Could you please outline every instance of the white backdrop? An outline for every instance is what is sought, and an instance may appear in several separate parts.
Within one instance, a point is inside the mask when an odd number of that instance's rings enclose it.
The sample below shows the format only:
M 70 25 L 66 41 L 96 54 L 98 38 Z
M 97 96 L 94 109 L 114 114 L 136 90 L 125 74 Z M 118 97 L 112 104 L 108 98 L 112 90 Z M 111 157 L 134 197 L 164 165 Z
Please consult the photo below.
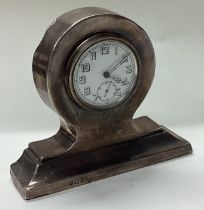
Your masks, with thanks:
M 176 209 L 176 200 L 181 209 L 203 209 L 204 203 L 201 198 L 204 192 L 199 186 L 204 186 L 202 166 L 204 144 L 201 143 L 204 136 L 204 33 L 204 14 L 203 10 L 204 4 L 202 0 L 123 0 L 106 0 L 100 1 L 84 0 L 0 0 L 0 100 L 0 141 L 3 145 L 3 151 L 0 155 L 0 172 L 1 176 L 0 187 L 0 210 L 15 209 L 52 209 L 60 208 L 60 202 L 65 209 L 84 209 L 82 204 L 85 201 L 85 209 L 117 209 L 136 209 L 136 205 L 139 210 L 145 209 Z M 192 157 L 169 163 L 154 166 L 124 175 L 113 178 L 110 185 L 105 180 L 81 188 L 77 188 L 50 198 L 40 199 L 32 203 L 24 203 L 18 195 L 11 183 L 9 176 L 9 164 L 17 159 L 28 142 L 49 136 L 57 131 L 59 124 L 58 117 L 42 102 L 35 89 L 32 77 L 32 56 L 48 25 L 57 17 L 66 11 L 85 6 L 97 6 L 106 8 L 117 12 L 132 19 L 144 28 L 152 40 L 156 55 L 157 62 L 155 79 L 148 95 L 134 116 L 148 115 L 157 122 L 171 128 L 192 142 L 196 154 Z M 120 204 L 113 206 L 112 202 L 120 203 L 124 197 L 117 192 L 121 190 L 130 197 L 125 199 L 126 204 Z M 112 187 L 116 197 L 103 197 L 109 191 L 107 186 Z M 187 201 L 180 200 L 183 193 L 187 197 Z M 188 186 L 191 182 L 189 188 L 195 191 L 188 195 Z M 98 206 L 96 201 L 99 197 L 103 202 Z M 78 206 L 77 203 L 81 195 L 82 201 Z M 8 202 L 9 197 L 15 201 Z M 191 204 L 190 199 L 194 199 Z M 169 208 L 165 204 L 170 204 Z M 151 179 L 148 175 L 152 174 Z M 92 193 L 87 195 L 86 192 Z
M 0 112 L 0 132 L 12 132 L 16 130 L 20 131 L 56 128 L 59 124 L 57 116 L 45 106 L 37 94 L 32 78 L 32 56 L 44 33 L 46 28 L 56 17 L 69 10 L 80 7 L 87 6 L 98 6 L 108 8 L 132 19 L 144 28 L 149 35 L 153 43 L 156 55 L 157 62 L 155 79 L 152 87 L 145 101 L 141 106 L 136 114 L 137 116 L 146 115 L 150 116 L 158 122 L 167 125 L 187 125 L 204 123 L 204 64 L 203 60 L 204 52 L 204 41 L 203 37 L 204 29 L 204 17 L 202 0 L 174 0 L 176 1 L 158 0 L 153 1 L 141 0 L 116 1 L 110 0 L 97 1 L 85 0 L 63 0 L 59 1 L 49 0 L 40 1 L 22 0 L 18 1 L 12 0 L 0 0 L 0 24 L 1 28 L 0 35 L 0 95 L 1 99 Z

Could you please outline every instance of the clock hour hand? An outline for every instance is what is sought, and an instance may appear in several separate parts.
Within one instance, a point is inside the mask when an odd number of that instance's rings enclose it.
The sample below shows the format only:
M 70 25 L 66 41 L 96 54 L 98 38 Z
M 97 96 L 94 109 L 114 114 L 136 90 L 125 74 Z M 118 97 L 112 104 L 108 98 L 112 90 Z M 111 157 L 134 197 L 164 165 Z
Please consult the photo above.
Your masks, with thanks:
M 110 75 L 110 78 L 116 82 L 117 83 L 121 83 L 122 81 L 123 80 L 119 77 L 117 77 Z
M 123 79 L 123 80 L 119 77 L 118 76 L 114 76 L 110 75 L 110 78 L 113 80 L 117 83 L 121 83 L 123 85 L 127 85 L 129 82 L 127 78 Z

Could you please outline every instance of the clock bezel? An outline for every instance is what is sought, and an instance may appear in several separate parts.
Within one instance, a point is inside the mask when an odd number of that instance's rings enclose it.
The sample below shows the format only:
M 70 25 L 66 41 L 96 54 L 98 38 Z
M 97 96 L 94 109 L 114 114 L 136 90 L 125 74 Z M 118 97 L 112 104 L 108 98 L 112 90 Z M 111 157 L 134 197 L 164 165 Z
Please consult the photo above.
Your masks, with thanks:
M 100 111 L 114 108 L 126 102 L 134 93 L 136 89 L 137 84 L 138 84 L 140 68 L 139 67 L 139 61 L 136 49 L 128 42 L 128 40 L 123 37 L 119 36 L 116 34 L 104 33 L 100 33 L 102 34 L 98 34 L 91 36 L 83 41 L 77 46 L 68 62 L 67 66 L 66 71 L 65 83 L 66 89 L 69 95 L 77 105 L 86 110 L 98 110 Z M 136 67 L 135 70 L 135 80 L 134 82 L 129 89 L 128 94 L 125 95 L 118 100 L 113 103 L 105 105 L 101 105 L 101 106 L 91 104 L 82 99 L 75 90 L 74 83 L 74 75 L 75 67 L 78 61 L 88 48 L 102 41 L 115 41 L 127 46 L 130 51 L 131 51 L 134 58 Z

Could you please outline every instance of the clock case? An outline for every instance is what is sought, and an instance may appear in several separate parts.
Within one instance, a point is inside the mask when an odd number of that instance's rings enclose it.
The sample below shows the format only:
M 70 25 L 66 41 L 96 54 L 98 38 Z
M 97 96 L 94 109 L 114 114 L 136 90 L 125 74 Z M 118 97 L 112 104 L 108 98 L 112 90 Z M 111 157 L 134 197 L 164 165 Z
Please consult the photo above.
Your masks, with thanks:
M 34 55 L 33 62 L 33 69 L 34 81 L 39 94 L 43 101 L 54 111 L 59 115 L 61 124 L 58 133 L 51 137 L 43 140 L 30 143 L 27 149 L 25 149 L 19 160 L 11 165 L 10 173 L 14 184 L 24 199 L 32 199 L 41 196 L 57 192 L 94 181 L 112 176 L 129 171 L 192 153 L 192 148 L 190 143 L 166 128 L 159 125 L 146 116 L 135 119 L 133 119 L 133 115 L 147 94 L 151 86 L 154 77 L 155 61 L 154 51 L 150 40 L 146 33 L 142 28 L 132 21 L 111 11 L 105 9 L 92 7 L 90 8 L 82 8 L 66 13 L 58 18 L 47 30 L 43 38 Z M 138 80 L 134 91 L 123 103 L 113 108 L 100 110 L 86 108 L 77 103 L 67 89 L 66 78 L 69 73 L 67 66 L 71 57 L 79 45 L 90 37 L 99 35 L 116 36 L 126 40 L 132 47 L 137 58 L 138 66 Z

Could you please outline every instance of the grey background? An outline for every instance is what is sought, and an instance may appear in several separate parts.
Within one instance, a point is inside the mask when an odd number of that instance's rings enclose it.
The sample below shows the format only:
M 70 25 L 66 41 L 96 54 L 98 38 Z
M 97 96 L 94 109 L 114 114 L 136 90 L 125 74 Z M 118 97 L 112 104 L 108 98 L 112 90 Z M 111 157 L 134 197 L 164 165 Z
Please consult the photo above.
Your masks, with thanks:
M 55 18 L 65 12 L 79 7 L 90 6 L 98 6 L 108 8 L 132 19 L 144 28 L 149 35 L 153 43 L 156 55 L 157 62 L 155 79 L 152 87 L 144 102 L 134 116 L 148 115 L 159 123 L 171 126 L 176 126 L 198 124 L 204 123 L 204 66 L 203 62 L 204 48 L 204 42 L 203 37 L 204 29 L 203 0 L 180 0 L 176 1 L 158 0 L 153 1 L 143 0 L 114 1 L 114 0 L 93 1 L 89 0 L 62 0 L 58 1 L 54 0 L 35 1 L 27 0 L 1 0 L 0 3 L 0 76 L 0 95 L 1 99 L 0 110 L 0 132 L 6 132 L 57 129 L 59 126 L 59 121 L 57 116 L 43 104 L 35 89 L 32 77 L 32 56 L 37 46 L 42 38 L 46 28 Z

